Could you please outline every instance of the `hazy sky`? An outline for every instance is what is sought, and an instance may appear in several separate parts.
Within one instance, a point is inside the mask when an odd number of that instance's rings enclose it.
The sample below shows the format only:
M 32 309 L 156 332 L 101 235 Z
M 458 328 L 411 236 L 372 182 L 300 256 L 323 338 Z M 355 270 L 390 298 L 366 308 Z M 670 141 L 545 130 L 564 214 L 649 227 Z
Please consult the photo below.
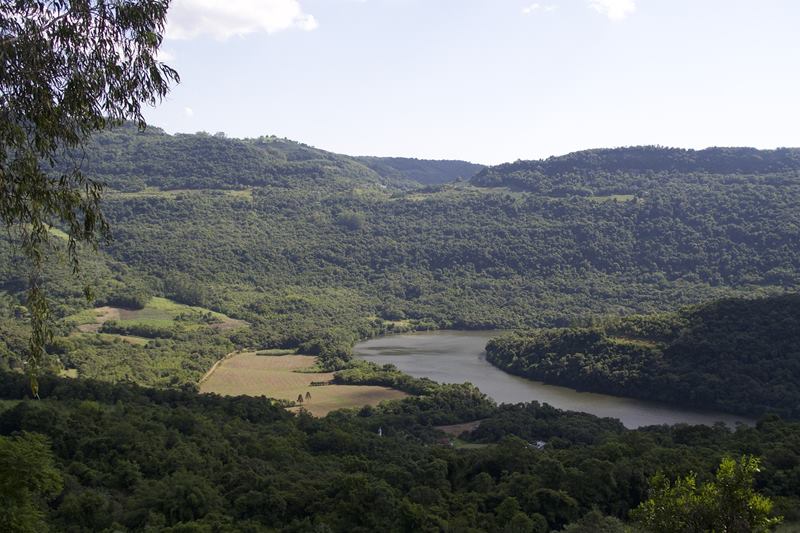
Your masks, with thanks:
M 453 158 L 489 163 L 544 157 L 586 148 L 646 144 L 700 148 L 710 146 L 800 147 L 800 0 L 346 0 L 173 0 L 167 37 L 162 47 L 164 60 L 179 71 L 182 81 L 160 107 L 147 113 L 149 122 L 170 132 L 223 131 L 234 137 L 251 137 L 272 134 L 350 155 L 397 155 L 427 158 Z

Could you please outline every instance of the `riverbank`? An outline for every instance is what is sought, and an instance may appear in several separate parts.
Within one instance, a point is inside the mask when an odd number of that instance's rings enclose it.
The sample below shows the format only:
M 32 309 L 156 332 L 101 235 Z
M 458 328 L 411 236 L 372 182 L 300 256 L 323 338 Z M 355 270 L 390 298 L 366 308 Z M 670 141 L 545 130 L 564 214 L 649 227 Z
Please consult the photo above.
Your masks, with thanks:
M 457 383 L 470 382 L 498 403 L 518 403 L 536 401 L 549 404 L 559 409 L 585 412 L 602 417 L 618 418 L 628 429 L 651 425 L 687 423 L 711 425 L 720 421 L 732 426 L 738 423 L 753 424 L 753 419 L 722 413 L 685 409 L 664 404 L 603 394 L 580 392 L 570 388 L 550 385 L 507 374 L 486 361 L 484 354 L 487 340 L 497 335 L 498 331 L 464 331 L 441 330 L 431 332 L 406 334 L 380 337 L 357 344 L 354 348 L 355 356 L 379 364 L 394 364 L 400 371 L 417 378 L 429 378 L 440 383 Z

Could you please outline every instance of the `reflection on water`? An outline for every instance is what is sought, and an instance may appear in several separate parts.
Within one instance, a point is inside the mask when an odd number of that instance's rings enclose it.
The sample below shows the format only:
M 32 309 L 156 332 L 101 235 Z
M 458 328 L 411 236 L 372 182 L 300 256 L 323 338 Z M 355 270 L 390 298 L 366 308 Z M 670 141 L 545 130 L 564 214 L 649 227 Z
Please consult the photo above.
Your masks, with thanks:
M 684 423 L 697 424 L 711 424 L 720 421 L 733 425 L 738 422 L 749 423 L 753 421 L 738 416 L 711 412 L 704 412 L 671 407 L 663 404 L 601 394 L 579 392 L 569 388 L 543 384 L 507 374 L 485 361 L 484 347 L 488 339 L 499 333 L 488 331 L 471 332 L 455 331 L 439 331 L 388 336 L 359 343 L 354 350 L 358 357 L 380 364 L 394 364 L 402 371 L 414 377 L 427 377 L 441 383 L 457 383 L 470 382 L 499 403 L 513 403 L 535 401 L 547 403 L 561 409 L 587 412 L 598 416 L 619 418 L 628 429 L 647 425 Z

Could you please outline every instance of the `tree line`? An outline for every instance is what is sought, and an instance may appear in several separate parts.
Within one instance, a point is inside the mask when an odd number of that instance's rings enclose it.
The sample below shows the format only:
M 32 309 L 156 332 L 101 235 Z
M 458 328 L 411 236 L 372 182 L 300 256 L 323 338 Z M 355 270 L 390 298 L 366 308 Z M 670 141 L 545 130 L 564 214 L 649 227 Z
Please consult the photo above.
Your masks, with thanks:
M 800 415 L 800 294 L 750 299 L 724 299 L 674 312 L 598 320 L 594 323 L 576 327 L 523 332 L 490 340 L 487 346 L 487 360 L 506 371 L 533 379 L 574 387 L 584 390 L 655 400 L 705 409 L 712 409 L 757 416 L 772 412 L 795 418 Z
M 133 385 L 42 377 L 42 401 L 25 400 L 30 391 L 22 375 L 4 373 L 0 382 L 0 464 L 24 469 L 13 488 L 0 481 L 0 496 L 13 504 L 0 507 L 0 523 L 20 526 L 20 530 L 97 531 L 129 530 L 194 531 L 488 531 L 567 532 L 598 531 L 622 532 L 629 521 L 659 532 L 649 501 L 673 502 L 670 483 L 692 475 L 699 486 L 720 487 L 731 461 L 752 453 L 761 458 L 758 472 L 743 469 L 739 487 L 775 506 L 746 522 L 743 528 L 782 514 L 787 521 L 800 519 L 796 482 L 800 468 L 800 425 L 766 416 L 755 427 L 659 426 L 626 431 L 617 421 L 561 411 L 536 403 L 496 407 L 469 386 L 447 386 L 437 395 L 334 413 L 323 419 L 289 413 L 266 398 L 225 398 L 186 391 L 140 388 Z M 451 447 L 433 425 L 472 420 L 477 414 L 484 421 L 472 435 L 463 435 L 471 448 Z M 734 501 L 718 495 L 721 505 Z

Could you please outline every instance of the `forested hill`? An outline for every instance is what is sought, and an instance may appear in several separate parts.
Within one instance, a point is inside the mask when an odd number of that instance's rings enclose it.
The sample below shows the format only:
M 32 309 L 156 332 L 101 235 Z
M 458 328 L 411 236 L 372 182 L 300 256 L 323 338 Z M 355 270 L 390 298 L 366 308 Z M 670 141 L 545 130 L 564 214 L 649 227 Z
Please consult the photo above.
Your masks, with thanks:
M 469 178 L 484 167 L 460 161 L 433 161 L 397 158 L 355 158 L 325 151 L 300 143 L 272 136 L 264 136 L 253 139 L 228 139 L 223 133 L 211 134 L 203 133 L 170 135 L 155 126 L 140 132 L 133 124 L 126 124 L 96 135 L 87 149 L 82 166 L 86 174 L 107 183 L 111 189 L 131 192 L 143 190 L 147 187 L 163 189 L 238 189 L 244 187 L 276 186 L 287 188 L 310 187 L 333 189 L 372 186 L 388 186 L 394 188 L 413 188 L 421 184 L 435 184 L 453 180 L 459 177 Z
M 393 328 L 503 328 L 564 326 L 592 315 L 663 311 L 724 296 L 768 294 L 800 289 L 800 178 L 795 170 L 709 174 L 704 172 L 608 171 L 601 166 L 571 178 L 564 173 L 539 189 L 522 190 L 518 187 L 478 187 L 462 182 L 425 187 L 384 177 L 356 160 L 275 138 L 237 140 L 211 135 L 168 135 L 154 128 L 143 133 L 125 126 L 99 136 L 86 152 L 85 172 L 110 184 L 103 205 L 115 238 L 103 250 L 91 275 L 98 306 L 130 301 L 145 306 L 152 295 L 248 322 L 249 328 L 228 331 L 225 343 L 197 358 L 196 338 L 168 316 L 176 331 L 148 331 L 148 335 L 185 343 L 180 356 L 153 377 L 133 368 L 127 375 L 140 384 L 165 383 L 180 373 L 179 383 L 193 382 L 221 350 L 238 347 L 297 348 L 331 356 L 334 364 L 346 358 L 354 341 Z M 25 269 L 4 242 L 0 244 L 0 321 L 12 324 L 24 315 Z M 118 361 L 150 361 L 156 352 L 135 345 L 107 346 L 95 337 L 71 335 L 61 361 L 76 361 L 72 354 L 119 353 Z M 55 318 L 63 321 L 65 334 L 81 309 L 80 289 L 65 270 L 49 283 Z M 92 366 L 87 360 L 81 368 L 95 377 L 121 379 L 109 365 Z M 743 155 L 740 169 L 753 158 Z
M 769 411 L 800 418 L 800 293 L 759 299 L 725 299 L 671 313 L 633 316 L 602 322 L 590 327 L 548 330 L 493 339 L 487 347 L 487 360 L 510 372 L 534 379 L 577 387 L 581 389 L 760 416 Z
M 160 128 L 150 127 L 141 132 L 131 123 L 94 135 L 85 155 L 83 167 L 85 173 L 106 183 L 112 190 L 139 191 L 147 187 L 163 189 L 236 189 L 255 186 L 302 187 L 334 187 L 356 183 L 374 185 L 385 183 L 385 179 L 352 158 L 331 153 L 288 140 L 270 136 L 253 139 L 231 139 L 220 133 L 211 135 L 206 133 L 168 135 Z
M 786 179 L 797 178 L 800 167 L 800 148 L 784 148 L 773 150 L 759 150 L 752 148 L 709 148 L 701 150 L 641 146 L 624 148 L 587 150 L 536 161 L 518 161 L 487 168 L 473 177 L 472 183 L 478 186 L 504 186 L 562 196 L 570 194 L 586 195 L 599 194 L 640 194 L 672 182 L 680 183 L 688 178 L 694 182 L 711 177 L 721 182 L 754 180 L 777 185 Z
M 364 156 L 357 159 L 379 174 L 387 178 L 412 180 L 427 185 L 437 185 L 461 179 L 468 180 L 486 167 L 465 161 L 453 160 L 428 160 L 412 158 L 388 157 L 370 157 Z

